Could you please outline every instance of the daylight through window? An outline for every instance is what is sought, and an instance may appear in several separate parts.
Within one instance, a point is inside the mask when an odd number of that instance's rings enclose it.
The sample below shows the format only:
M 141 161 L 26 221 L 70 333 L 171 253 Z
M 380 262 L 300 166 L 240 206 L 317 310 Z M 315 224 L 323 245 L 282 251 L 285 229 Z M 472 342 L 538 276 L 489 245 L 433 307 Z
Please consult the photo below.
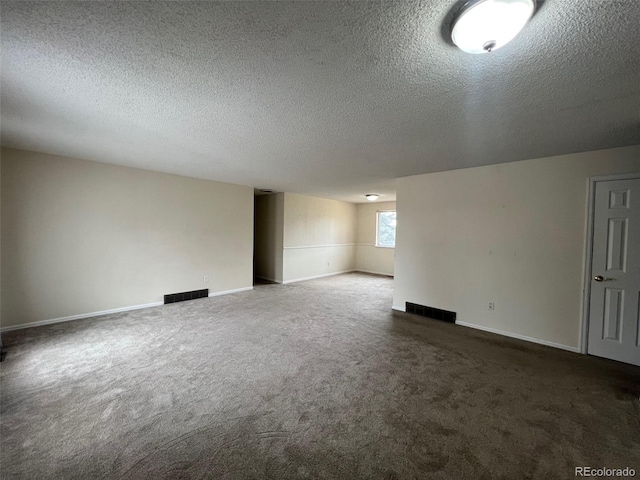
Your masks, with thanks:
M 396 211 L 379 211 L 377 214 L 377 223 L 376 246 L 381 247 L 395 247 L 396 229 Z

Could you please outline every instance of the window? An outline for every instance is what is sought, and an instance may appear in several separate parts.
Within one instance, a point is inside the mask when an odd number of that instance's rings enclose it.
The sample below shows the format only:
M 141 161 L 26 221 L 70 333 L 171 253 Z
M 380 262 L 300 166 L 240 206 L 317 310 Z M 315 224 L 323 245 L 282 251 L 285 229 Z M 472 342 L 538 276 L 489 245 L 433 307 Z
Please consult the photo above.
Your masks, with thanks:
M 377 218 L 376 241 L 376 247 L 387 247 L 391 248 L 395 247 L 396 227 L 396 211 L 377 211 Z

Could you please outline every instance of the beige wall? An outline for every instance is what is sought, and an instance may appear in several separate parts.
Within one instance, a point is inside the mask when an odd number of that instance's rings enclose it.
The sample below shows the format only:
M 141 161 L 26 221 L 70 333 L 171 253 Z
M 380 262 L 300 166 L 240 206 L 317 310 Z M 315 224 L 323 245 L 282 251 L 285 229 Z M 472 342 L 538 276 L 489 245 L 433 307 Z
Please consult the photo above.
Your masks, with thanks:
M 252 287 L 253 213 L 253 188 L 245 187 L 17 150 L 2 149 L 2 315 L 3 327 L 163 301 L 163 294 L 205 288 L 217 292 Z M 209 283 L 203 283 L 203 275 L 209 275 Z
M 284 193 L 266 195 L 255 196 L 254 228 L 255 232 L 254 255 L 254 274 L 258 277 L 279 283 L 283 283 L 283 249 Z
M 357 204 L 357 236 L 356 259 L 356 269 L 359 271 L 394 276 L 394 260 L 395 248 L 376 247 L 376 237 L 377 211 L 396 210 L 396 202 L 377 202 L 375 203 Z
M 356 205 L 345 202 L 295 194 L 284 193 L 284 237 L 283 279 L 285 283 L 302 279 L 348 271 L 355 269 L 356 216 Z
M 457 312 L 457 321 L 578 349 L 580 339 L 588 180 L 589 176 L 640 171 L 640 146 L 627 147 L 402 178 L 397 182 L 397 203 L 400 214 L 396 246 L 394 307 L 401 308 L 408 301 Z M 487 310 L 488 302 L 495 302 L 495 311 Z

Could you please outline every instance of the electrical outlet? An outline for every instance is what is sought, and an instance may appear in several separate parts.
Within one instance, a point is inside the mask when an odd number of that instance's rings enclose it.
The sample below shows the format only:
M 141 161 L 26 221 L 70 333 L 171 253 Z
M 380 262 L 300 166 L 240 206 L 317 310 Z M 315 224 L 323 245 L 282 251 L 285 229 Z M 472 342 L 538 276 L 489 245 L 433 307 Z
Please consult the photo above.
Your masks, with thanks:
M 495 310 L 495 306 L 494 302 L 489 302 L 488 305 L 488 310 Z
M 206 274 L 203 278 L 203 283 L 208 283 L 209 281 L 209 276 L 207 275 Z

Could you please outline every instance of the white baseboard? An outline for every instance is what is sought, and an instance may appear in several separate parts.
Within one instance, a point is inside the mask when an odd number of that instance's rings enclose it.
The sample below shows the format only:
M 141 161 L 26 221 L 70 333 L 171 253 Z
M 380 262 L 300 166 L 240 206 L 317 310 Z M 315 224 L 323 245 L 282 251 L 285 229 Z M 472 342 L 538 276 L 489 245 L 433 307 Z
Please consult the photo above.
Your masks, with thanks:
M 396 305 L 392 306 L 392 309 L 398 311 L 402 312 L 406 312 L 406 308 L 403 306 L 394 306 Z
M 93 312 L 86 313 L 63 317 L 33 322 L 17 325 L 2 327 L 0 328 L 0 332 L 29 328 L 58 323 L 112 314 L 152 307 L 164 305 L 164 302 L 155 302 L 151 303 Z M 209 297 L 225 295 L 254 289 L 253 286 L 241 288 L 211 293 L 210 292 Z
M 367 270 L 357 268 L 353 271 L 358 272 L 384 276 L 390 277 L 394 277 L 394 275 L 392 274 L 382 272 Z
M 10 326 L 0 328 L 0 332 L 36 327 L 51 324 L 99 316 L 135 310 L 163 305 L 163 302 L 154 302 L 152 303 L 144 304 L 100 311 L 92 312 L 57 318 Z
M 573 347 L 532 337 L 504 331 L 492 328 L 469 323 L 456 321 L 456 325 L 459 325 L 484 331 L 505 336 L 522 340 L 543 345 L 552 347 L 577 353 L 581 353 L 580 348 L 576 347 Z
M 353 269 L 352 269 L 350 270 L 335 272 L 324 274 L 313 276 L 305 277 L 289 280 L 284 281 L 281 283 L 286 284 L 310 280 L 326 277 L 337 275 L 341 274 L 354 272 L 357 270 Z
M 248 286 L 250 287 L 245 287 L 234 289 L 216 292 L 211 293 L 207 296 L 212 297 L 219 296 L 236 293 L 246 291 L 253 290 L 254 286 Z

